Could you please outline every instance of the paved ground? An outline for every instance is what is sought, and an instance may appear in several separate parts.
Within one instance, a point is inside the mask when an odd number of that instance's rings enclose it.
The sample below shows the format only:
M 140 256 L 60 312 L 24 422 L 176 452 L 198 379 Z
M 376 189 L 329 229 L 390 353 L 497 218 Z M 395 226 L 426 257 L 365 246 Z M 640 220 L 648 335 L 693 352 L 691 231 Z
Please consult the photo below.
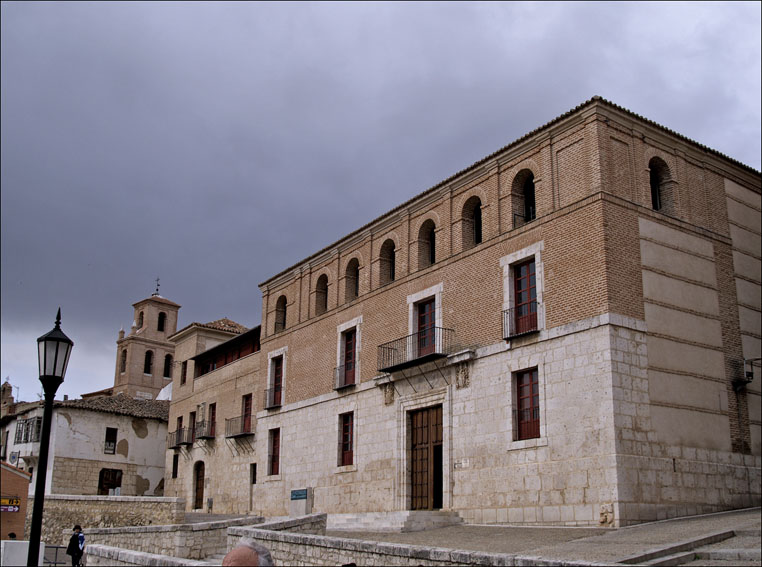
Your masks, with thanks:
M 657 522 L 618 529 L 559 528 L 461 525 L 409 533 L 381 533 L 334 531 L 327 534 L 333 536 L 457 549 L 516 554 L 560 561 L 575 560 L 613 564 L 627 558 L 714 533 L 730 530 L 735 530 L 747 534 L 708 547 L 718 550 L 745 549 L 752 553 L 758 553 L 760 546 L 759 532 L 761 523 L 760 508 Z M 707 559 L 691 562 L 690 566 L 707 565 L 761 565 L 759 560 L 748 561 L 737 558 L 718 562 Z

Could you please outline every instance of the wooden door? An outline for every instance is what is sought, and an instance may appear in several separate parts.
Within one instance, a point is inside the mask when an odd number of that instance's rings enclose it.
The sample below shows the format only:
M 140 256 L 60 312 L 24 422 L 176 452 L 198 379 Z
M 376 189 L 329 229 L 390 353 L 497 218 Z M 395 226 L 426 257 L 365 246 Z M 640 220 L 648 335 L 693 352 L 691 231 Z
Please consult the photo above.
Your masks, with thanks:
M 537 308 L 536 285 L 535 264 L 534 259 L 523 264 L 516 266 L 514 272 L 515 276 L 514 281 L 516 316 L 516 324 L 515 335 L 537 330 Z
M 203 508 L 204 480 L 205 471 L 203 461 L 196 462 L 194 469 L 195 484 L 194 497 L 194 509 L 199 509 Z
M 435 301 L 433 298 L 424 302 L 418 304 L 418 356 L 421 357 L 435 352 Z
M 442 505 L 443 490 L 442 429 L 442 406 L 436 406 L 415 411 L 410 414 L 410 421 L 412 437 L 411 450 L 411 510 L 427 510 L 440 509 Z

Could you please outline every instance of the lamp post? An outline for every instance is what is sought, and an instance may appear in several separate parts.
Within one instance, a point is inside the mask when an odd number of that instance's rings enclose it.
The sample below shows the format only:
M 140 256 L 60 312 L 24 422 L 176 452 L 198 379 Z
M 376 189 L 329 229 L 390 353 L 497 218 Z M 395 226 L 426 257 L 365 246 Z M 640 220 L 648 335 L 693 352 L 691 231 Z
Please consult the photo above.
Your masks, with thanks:
M 54 397 L 58 388 L 63 381 L 73 343 L 60 329 L 61 312 L 59 307 L 54 329 L 38 339 L 39 377 L 43 387 L 45 399 L 37 474 L 27 562 L 27 567 L 36 567 L 38 563 L 46 480 L 46 475 Z

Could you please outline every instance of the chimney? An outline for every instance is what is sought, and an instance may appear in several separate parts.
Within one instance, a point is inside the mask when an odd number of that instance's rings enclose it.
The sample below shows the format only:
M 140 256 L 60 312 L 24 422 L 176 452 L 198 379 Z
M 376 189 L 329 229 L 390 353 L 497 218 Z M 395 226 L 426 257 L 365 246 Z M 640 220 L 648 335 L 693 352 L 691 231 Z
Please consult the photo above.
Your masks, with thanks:
M 68 401 L 68 395 L 64 394 L 63 399 L 63 401 Z

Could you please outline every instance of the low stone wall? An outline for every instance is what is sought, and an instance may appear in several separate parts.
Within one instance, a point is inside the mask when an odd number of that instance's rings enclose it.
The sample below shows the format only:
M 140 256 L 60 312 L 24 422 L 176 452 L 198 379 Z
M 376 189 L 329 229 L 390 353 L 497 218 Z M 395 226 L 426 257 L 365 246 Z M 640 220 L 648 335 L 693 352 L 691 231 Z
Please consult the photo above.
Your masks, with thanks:
M 209 566 L 207 562 L 168 556 L 154 554 L 122 549 L 103 545 L 87 545 L 86 563 L 88 567 L 99 566 L 160 566 L 164 567 L 189 566 Z
M 331 537 L 284 531 L 272 531 L 265 528 L 265 524 L 256 528 L 229 528 L 228 533 L 228 541 L 231 548 L 243 537 L 251 538 L 267 548 L 270 552 L 276 565 L 303 566 L 332 566 L 351 563 L 366 566 L 439 566 L 472 565 L 495 566 L 540 565 L 590 566 L 599 564 L 589 562 L 546 560 L 536 557 L 526 557 L 510 554 L 490 553 L 439 548 Z
M 88 529 L 119 526 L 137 526 L 178 524 L 184 520 L 185 501 L 180 498 L 158 497 L 98 496 L 69 495 L 47 495 L 45 498 L 41 537 L 41 541 L 49 545 L 66 545 L 71 534 L 72 527 L 76 524 L 81 525 L 87 534 Z M 30 497 L 27 509 L 25 539 L 28 539 L 34 499 Z
M 264 518 L 253 516 L 249 517 L 218 521 L 178 525 L 148 526 L 90 529 L 84 530 L 89 547 L 94 544 L 107 547 L 185 559 L 201 560 L 207 557 L 226 553 L 228 549 L 227 529 L 233 526 L 250 526 L 254 524 L 261 524 Z

